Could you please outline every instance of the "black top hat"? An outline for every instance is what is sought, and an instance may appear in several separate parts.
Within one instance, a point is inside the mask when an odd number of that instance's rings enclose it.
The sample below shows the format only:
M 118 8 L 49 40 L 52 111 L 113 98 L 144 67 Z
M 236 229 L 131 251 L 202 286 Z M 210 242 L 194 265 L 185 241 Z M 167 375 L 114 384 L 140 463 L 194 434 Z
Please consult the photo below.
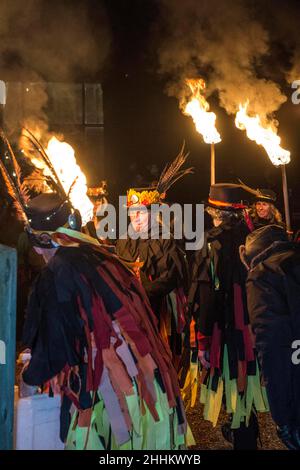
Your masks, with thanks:
M 242 184 L 226 183 L 219 183 L 211 185 L 209 195 L 208 201 L 206 203 L 208 206 L 223 210 L 233 211 L 246 208 L 250 205 L 251 200 L 256 196 L 257 192 L 251 188 Z
M 50 248 L 53 246 L 51 239 L 51 233 L 46 232 L 53 232 L 60 227 L 66 226 L 74 230 L 81 230 L 81 219 L 80 212 L 72 207 L 69 197 L 69 193 L 67 194 L 48 156 L 42 146 L 30 131 L 26 130 L 28 139 L 29 139 L 34 149 L 38 151 L 39 157 L 49 171 L 49 177 L 41 174 L 41 178 L 51 182 L 55 192 L 43 193 L 31 199 L 27 191 L 26 185 L 21 180 L 21 171 L 17 159 L 7 138 L 3 132 L 0 133 L 0 139 L 2 139 L 10 157 L 16 178 L 12 178 L 8 170 L 2 160 L 0 154 L 0 169 L 9 194 L 14 200 L 19 215 L 25 223 L 25 228 L 33 242 L 39 246 Z
M 67 223 L 72 211 L 71 205 L 68 200 L 62 200 L 57 193 L 43 193 L 30 200 L 30 201 L 25 209 L 30 226 L 33 230 L 44 231 L 54 231 L 59 227 L 63 226 Z
M 256 202 L 261 201 L 265 202 L 274 203 L 276 202 L 277 197 L 275 192 L 269 189 L 257 189 L 257 193 L 258 193 L 255 199 Z

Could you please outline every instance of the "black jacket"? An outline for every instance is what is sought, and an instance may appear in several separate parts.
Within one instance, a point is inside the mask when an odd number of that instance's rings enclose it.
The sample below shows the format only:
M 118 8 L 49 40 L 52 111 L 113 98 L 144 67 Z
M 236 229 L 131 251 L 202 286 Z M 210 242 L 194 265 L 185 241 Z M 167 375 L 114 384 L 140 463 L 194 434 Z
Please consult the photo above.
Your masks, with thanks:
M 138 257 L 144 264 L 140 271 L 141 281 L 152 305 L 155 309 L 155 304 L 159 304 L 161 299 L 177 287 L 182 287 L 186 292 L 188 284 L 188 271 L 186 257 L 183 251 L 174 239 L 149 239 L 138 239 L 136 240 L 128 238 L 118 240 L 116 246 L 117 253 L 121 258 L 131 262 L 136 261 Z
M 248 308 L 253 331 L 256 336 L 256 347 L 266 385 L 271 412 L 274 420 L 278 425 L 295 424 L 300 425 L 300 365 L 293 364 L 292 355 L 295 351 L 292 347 L 293 340 L 300 340 L 300 246 L 287 242 L 275 242 L 253 259 L 247 281 L 247 290 Z
M 249 230 L 243 219 L 234 219 L 229 223 L 222 223 L 219 227 L 214 227 L 205 233 L 205 240 L 203 248 L 196 253 L 192 262 L 191 273 L 191 285 L 188 298 L 191 310 L 197 325 L 195 329 L 205 336 L 211 336 L 214 323 L 216 320 L 223 331 L 227 326 L 234 327 L 234 296 L 233 287 L 235 283 L 243 287 L 242 292 L 244 299 L 245 323 L 248 323 L 246 304 L 246 296 L 244 287 L 246 279 L 246 271 L 239 258 L 239 246 L 244 242 Z

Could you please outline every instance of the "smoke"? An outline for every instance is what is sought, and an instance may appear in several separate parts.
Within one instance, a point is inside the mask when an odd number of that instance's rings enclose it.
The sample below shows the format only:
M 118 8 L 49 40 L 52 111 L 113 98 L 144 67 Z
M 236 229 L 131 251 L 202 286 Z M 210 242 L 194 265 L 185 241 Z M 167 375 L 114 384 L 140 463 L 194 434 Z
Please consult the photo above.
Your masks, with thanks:
M 285 79 L 289 84 L 296 80 L 300 80 L 300 43 L 299 26 L 300 4 L 298 0 L 290 0 L 285 4 L 285 8 L 282 8 L 282 4 L 277 0 L 277 8 L 274 8 L 274 0 L 264 0 L 263 7 L 259 12 L 261 20 L 269 32 L 270 39 L 273 46 L 273 54 L 277 54 L 276 67 L 280 69 Z
M 47 117 L 44 110 L 48 100 L 46 82 L 50 81 L 69 82 L 91 80 L 96 72 L 100 70 L 109 52 L 111 36 L 105 12 L 99 4 L 94 12 L 89 3 L 83 0 L 71 0 L 62 2 L 58 0 L 47 1 L 43 0 L 1 0 L 0 7 L 0 60 L 1 80 L 12 83 L 8 96 L 9 100 L 5 116 L 7 127 L 12 128 L 19 122 L 21 110 L 18 103 L 22 102 L 26 111 L 26 119 L 47 127 Z M 28 96 L 20 96 L 25 91 L 17 88 L 16 82 L 29 83 Z
M 293 55 L 293 65 L 291 69 L 287 72 L 286 77 L 287 81 L 292 84 L 294 81 L 299 80 L 300 80 L 300 43 Z
M 256 18 L 255 11 L 247 7 L 247 3 L 239 0 L 231 0 L 227 2 L 221 2 L 217 0 L 186 0 L 182 2 L 175 2 L 171 0 L 163 0 L 162 15 L 164 19 L 164 41 L 159 51 L 159 72 L 170 78 L 167 93 L 177 97 L 181 102 L 186 90 L 183 84 L 184 78 L 198 77 L 203 76 L 207 82 L 207 96 L 217 90 L 220 104 L 230 115 L 236 113 L 240 103 L 244 103 L 248 98 L 249 104 L 248 109 L 250 113 L 258 113 L 265 122 L 269 121 L 271 115 L 287 100 L 277 83 L 262 75 L 264 60 L 271 54 L 268 30 Z

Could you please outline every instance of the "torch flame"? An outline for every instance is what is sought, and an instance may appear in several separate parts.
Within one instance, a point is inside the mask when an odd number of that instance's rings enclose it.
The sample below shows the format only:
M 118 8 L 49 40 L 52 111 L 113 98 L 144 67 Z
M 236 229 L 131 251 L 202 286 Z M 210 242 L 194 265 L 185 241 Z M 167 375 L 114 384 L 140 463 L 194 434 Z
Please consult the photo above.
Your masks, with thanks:
M 203 136 L 204 141 L 209 144 L 216 143 L 222 141 L 220 135 L 215 126 L 216 117 L 215 113 L 209 111 L 209 104 L 201 93 L 205 88 L 205 83 L 203 79 L 187 79 L 186 83 L 189 87 L 192 93 L 192 97 L 190 101 L 184 106 L 183 113 L 192 117 L 197 131 L 199 133 Z
M 290 162 L 290 151 L 283 149 L 280 145 L 281 140 L 276 132 L 274 126 L 269 125 L 268 127 L 264 127 L 261 122 L 259 115 L 252 117 L 247 114 L 248 101 L 244 105 L 240 104 L 239 106 L 239 110 L 236 115 L 235 123 L 238 128 L 242 130 L 246 130 L 247 136 L 249 139 L 255 141 L 258 145 L 262 145 L 266 151 L 272 163 L 276 166 L 287 164 Z
M 78 209 L 82 218 L 82 224 L 84 225 L 93 218 L 93 205 L 87 195 L 87 190 L 86 177 L 76 162 L 75 153 L 71 145 L 65 142 L 60 141 L 55 137 L 53 137 L 49 140 L 46 152 L 51 161 L 60 180 L 67 194 L 70 190 L 70 200 L 74 208 Z

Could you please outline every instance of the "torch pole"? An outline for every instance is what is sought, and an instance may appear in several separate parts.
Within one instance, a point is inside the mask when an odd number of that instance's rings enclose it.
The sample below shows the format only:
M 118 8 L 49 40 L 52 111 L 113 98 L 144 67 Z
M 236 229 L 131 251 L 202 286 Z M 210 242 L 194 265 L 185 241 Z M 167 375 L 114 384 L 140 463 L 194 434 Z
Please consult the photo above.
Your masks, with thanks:
M 6 86 L 4 81 L 0 80 L 0 127 L 2 131 L 4 127 L 4 107 L 6 103 Z
M 214 143 L 211 143 L 211 185 L 215 184 L 215 148 Z
M 287 180 L 286 169 L 286 165 L 282 164 L 284 165 L 281 165 L 282 177 L 283 193 L 284 199 L 285 217 L 286 227 L 288 234 L 291 234 L 291 226 L 290 215 L 289 204 L 288 191 Z

